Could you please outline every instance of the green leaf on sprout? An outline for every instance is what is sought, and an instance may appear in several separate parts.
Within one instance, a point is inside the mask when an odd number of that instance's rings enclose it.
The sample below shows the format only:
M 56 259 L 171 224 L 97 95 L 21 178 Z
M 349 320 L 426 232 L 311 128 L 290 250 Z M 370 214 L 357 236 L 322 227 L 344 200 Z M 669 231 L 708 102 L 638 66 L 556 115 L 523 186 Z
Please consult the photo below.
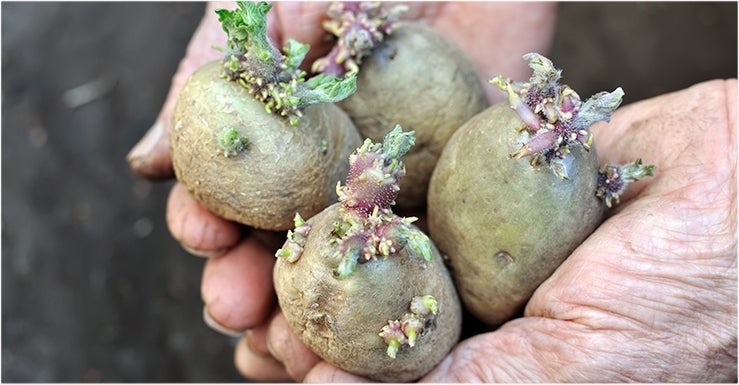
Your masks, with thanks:
M 401 236 L 407 240 L 407 246 L 420 255 L 427 261 L 431 261 L 432 257 L 432 252 L 430 239 L 423 232 L 408 225 L 402 224 L 404 225 L 399 226 L 398 230 Z
M 534 52 L 523 55 L 523 59 L 527 61 L 529 66 L 533 71 L 530 83 L 543 85 L 549 83 L 556 83 L 561 77 L 561 71 L 555 67 L 551 60 L 537 53 Z
M 300 106 L 303 107 L 310 105 L 322 103 L 335 103 L 344 99 L 356 92 L 356 73 L 348 73 L 345 77 L 341 78 L 325 74 L 319 74 L 309 79 L 303 84 L 304 88 L 301 91 L 299 96 L 300 100 Z
M 272 60 L 273 56 L 272 52 L 273 48 L 268 38 L 267 33 L 266 15 L 271 8 L 271 4 L 264 2 L 253 3 L 240 1 L 242 2 L 237 2 L 239 9 L 235 10 L 219 9 L 215 11 L 218 16 L 223 30 L 227 33 L 228 39 L 228 49 L 234 54 L 244 55 L 248 53 L 251 55 L 264 61 Z
M 219 146 L 223 152 L 224 156 L 228 157 L 233 156 L 246 149 L 249 142 L 247 138 L 240 133 L 236 128 L 224 128 L 218 135 L 217 140 Z
M 284 65 L 285 63 L 285 71 L 291 72 L 296 71 L 304 59 L 310 47 L 308 44 L 304 44 L 299 42 L 292 39 L 288 39 L 283 49 L 285 56 Z
M 396 125 L 393 129 L 385 135 L 382 145 L 382 151 L 391 159 L 398 159 L 405 155 L 415 143 L 414 131 L 403 132 L 400 125 Z
M 342 280 L 346 278 L 353 273 L 357 265 L 358 261 L 358 255 L 353 252 L 348 253 L 342 257 L 338 266 L 335 271 L 338 280 Z
M 589 127 L 596 122 L 601 121 L 610 121 L 611 116 L 621 103 L 624 95 L 623 89 L 620 87 L 611 92 L 601 92 L 592 96 L 581 105 L 578 113 L 573 122 L 573 125 L 585 129 Z

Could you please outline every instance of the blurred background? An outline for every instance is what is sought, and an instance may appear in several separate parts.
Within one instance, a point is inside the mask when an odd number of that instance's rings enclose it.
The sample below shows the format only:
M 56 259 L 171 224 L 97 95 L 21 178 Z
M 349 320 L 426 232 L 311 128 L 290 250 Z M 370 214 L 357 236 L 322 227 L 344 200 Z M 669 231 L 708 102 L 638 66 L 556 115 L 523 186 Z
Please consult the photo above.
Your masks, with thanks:
M 124 156 L 152 124 L 167 93 L 171 77 L 204 10 L 204 3 L 115 2 L 111 3 L 2 3 L 2 382 L 243 382 L 232 362 L 233 341 L 209 329 L 202 321 L 202 303 L 199 293 L 202 260 L 189 255 L 170 237 L 164 221 L 166 197 L 172 182 L 149 182 L 137 179 L 128 167 Z M 563 71 L 564 80 L 584 97 L 622 85 L 626 103 L 681 89 L 708 79 L 737 77 L 737 2 L 653 3 L 594 3 L 570 2 L 561 4 L 551 59 Z

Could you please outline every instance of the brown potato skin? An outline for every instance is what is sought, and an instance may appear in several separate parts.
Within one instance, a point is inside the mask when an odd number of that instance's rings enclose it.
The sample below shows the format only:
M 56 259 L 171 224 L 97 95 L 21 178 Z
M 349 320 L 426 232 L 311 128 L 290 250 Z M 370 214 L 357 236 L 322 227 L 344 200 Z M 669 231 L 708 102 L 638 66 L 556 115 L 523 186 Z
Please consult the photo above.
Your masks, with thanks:
M 429 191 L 428 223 L 430 235 L 442 253 L 446 256 L 461 299 L 471 313 L 490 326 L 498 326 L 521 311 L 534 291 L 602 221 L 605 206 L 595 195 L 597 179 L 598 161 L 594 148 L 587 152 L 579 146 L 574 146 L 566 164 L 570 180 L 560 180 L 547 166 L 531 167 L 530 158 L 512 159 L 508 157 L 524 144 L 528 134 L 515 131 L 523 125 L 518 116 L 506 103 L 493 106 L 473 118 L 457 131 L 444 150 L 431 180 Z
M 274 270 L 274 282 L 281 309 L 294 331 L 308 347 L 325 360 L 343 369 L 376 381 L 395 382 L 406 382 L 418 379 L 436 366 L 458 341 L 461 331 L 461 307 L 451 279 L 436 248 L 431 262 L 427 262 L 408 247 L 386 259 L 359 264 L 354 272 L 344 280 L 336 279 L 331 272 L 340 262 L 333 256 L 338 245 L 328 240 L 333 223 L 339 220 L 339 204 L 335 204 L 307 221 L 312 227 L 302 255 L 294 264 L 278 257 Z M 439 312 L 432 327 L 418 338 L 414 347 L 402 346 L 394 360 L 386 355 L 387 346 L 379 334 L 388 320 L 401 318 L 407 311 L 412 296 L 433 294 L 439 304 Z
M 170 139 L 171 154 L 176 177 L 203 206 L 221 217 L 261 229 L 283 231 L 293 227 L 295 212 L 308 218 L 336 201 L 336 183 L 345 179 L 348 170 L 347 158 L 362 142 L 360 135 L 347 115 L 334 104 L 320 104 L 306 108 L 298 126 L 292 126 L 283 118 L 266 112 L 263 104 L 250 96 L 242 86 L 220 78 L 221 62 L 215 61 L 204 66 L 194 73 L 183 87 L 175 108 Z M 249 140 L 248 148 L 235 156 L 225 157 L 218 146 L 217 135 L 225 128 L 235 128 Z
M 357 93 L 337 104 L 351 116 L 362 135 L 370 138 L 375 142 L 381 142 L 385 134 L 398 123 L 405 131 L 415 130 L 416 144 L 404 157 L 408 175 L 401 181 L 397 205 L 401 209 L 420 208 L 425 204 L 429 179 L 438 158 L 447 141 L 456 129 L 473 116 L 490 105 L 482 84 L 470 59 L 451 41 L 424 24 L 413 22 L 403 23 L 362 61 L 357 80 Z

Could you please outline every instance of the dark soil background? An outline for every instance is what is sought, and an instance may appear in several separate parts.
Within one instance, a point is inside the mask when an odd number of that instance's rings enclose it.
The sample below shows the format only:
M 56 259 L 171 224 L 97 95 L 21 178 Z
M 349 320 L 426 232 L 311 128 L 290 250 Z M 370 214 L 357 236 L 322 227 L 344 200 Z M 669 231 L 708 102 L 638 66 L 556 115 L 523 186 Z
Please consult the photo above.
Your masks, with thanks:
M 199 289 L 203 261 L 187 254 L 169 235 L 164 220 L 169 182 L 154 183 L 138 180 L 129 169 L 124 156 L 151 125 L 165 97 L 170 79 L 203 12 L 203 3 L 2 3 L 2 382 L 222 382 L 243 381 L 232 364 L 232 341 L 211 330 L 202 322 Z M 737 77 L 737 3 L 583 3 L 562 3 L 551 59 L 564 71 L 564 77 L 583 97 L 620 85 L 625 89 L 626 103 L 684 88 L 707 79 Z M 101 93 L 90 100 L 77 100 L 67 91 L 86 84 Z

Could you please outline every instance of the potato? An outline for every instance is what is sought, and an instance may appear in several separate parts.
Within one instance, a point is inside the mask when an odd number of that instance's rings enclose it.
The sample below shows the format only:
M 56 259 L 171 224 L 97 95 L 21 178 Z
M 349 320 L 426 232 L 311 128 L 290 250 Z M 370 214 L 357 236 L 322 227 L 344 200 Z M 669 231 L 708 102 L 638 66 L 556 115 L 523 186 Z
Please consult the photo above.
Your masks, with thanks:
M 378 148 L 367 139 L 364 146 L 352 155 L 352 166 L 345 186 L 340 188 L 339 202 L 304 222 L 299 216 L 284 246 L 277 253 L 278 259 L 274 268 L 274 283 L 280 306 L 289 324 L 304 343 L 324 360 L 345 370 L 377 381 L 402 382 L 416 380 L 438 364 L 458 341 L 461 331 L 461 307 L 452 281 L 436 248 L 420 230 L 410 224 L 411 220 L 399 217 L 390 211 L 390 204 L 397 194 L 397 185 L 405 170 L 392 154 L 405 153 L 396 146 Z M 399 128 L 390 132 L 388 136 L 398 133 Z
M 429 234 L 446 257 L 465 308 L 484 322 L 494 327 L 519 314 L 534 291 L 602 221 L 605 206 L 595 194 L 599 189 L 599 162 L 588 127 L 595 121 L 608 119 L 620 103 L 623 92 L 619 89 L 611 93 L 599 93 L 583 103 L 570 87 L 558 85 L 560 73 L 547 59 L 537 54 L 529 54 L 525 57 L 535 72 L 527 83 L 511 83 L 499 77 L 493 80 L 509 95 L 509 103 L 494 105 L 471 119 L 454 134 L 444 150 L 431 179 L 428 201 Z
M 505 104 L 497 104 L 472 119 L 462 126 L 449 143 L 438 163 L 430 184 L 428 214 L 429 235 L 447 257 L 460 296 L 469 311 L 487 324 L 497 326 L 519 313 L 534 291 L 600 223 L 605 208 L 595 195 L 598 165 L 594 150 L 587 152 L 579 148 L 573 149 L 567 163 L 571 180 L 561 180 L 546 167 L 532 168 L 527 159 L 510 160 L 509 156 L 524 143 L 516 128 L 522 124 L 518 115 Z
M 347 279 L 338 279 L 334 272 L 339 263 L 330 235 L 334 223 L 339 221 L 340 204 L 337 203 L 307 221 L 311 228 L 310 236 L 305 244 L 303 254 L 296 262 L 291 263 L 284 259 L 278 259 L 274 271 L 274 282 L 282 311 L 295 332 L 308 347 L 325 360 L 345 370 L 377 381 L 404 382 L 415 380 L 428 372 L 438 364 L 458 341 L 461 329 L 461 310 L 453 284 L 438 252 L 434 246 L 432 259 L 428 262 L 408 247 L 385 259 L 361 264 Z M 388 346 L 379 334 L 389 320 L 400 320 L 408 311 L 412 297 L 431 295 L 439 302 L 438 313 L 426 326 L 425 331 L 418 336 L 414 347 L 402 346 L 394 359 L 387 356 Z
M 381 3 L 365 2 L 334 2 L 329 6 L 328 13 L 330 19 L 324 22 L 324 27 L 338 38 L 335 47 L 327 56 L 316 61 L 313 70 L 339 75 L 358 70 L 357 92 L 338 103 L 351 117 L 363 136 L 379 142 L 395 123 L 416 133 L 416 146 L 404 157 L 409 174 L 402 183 L 397 205 L 399 209 L 416 209 L 424 207 L 429 179 L 439 155 L 452 133 L 467 120 L 490 105 L 472 61 L 452 41 L 421 22 L 399 21 L 399 17 L 408 8 L 403 5 L 389 6 Z
M 264 105 L 250 96 L 241 85 L 220 78 L 222 65 L 218 62 L 212 62 L 195 72 L 183 87 L 175 108 L 170 141 L 173 165 L 178 179 L 201 204 L 219 216 L 261 229 L 284 231 L 292 227 L 295 213 L 311 216 L 336 201 L 335 184 L 346 176 L 349 168 L 345 160 L 361 143 L 361 139 L 351 120 L 335 105 L 327 103 L 310 106 L 304 110 L 298 126 L 293 126 L 280 116 L 265 113 Z M 248 139 L 245 150 L 226 157 L 217 137 L 225 130 L 236 130 L 239 136 Z

